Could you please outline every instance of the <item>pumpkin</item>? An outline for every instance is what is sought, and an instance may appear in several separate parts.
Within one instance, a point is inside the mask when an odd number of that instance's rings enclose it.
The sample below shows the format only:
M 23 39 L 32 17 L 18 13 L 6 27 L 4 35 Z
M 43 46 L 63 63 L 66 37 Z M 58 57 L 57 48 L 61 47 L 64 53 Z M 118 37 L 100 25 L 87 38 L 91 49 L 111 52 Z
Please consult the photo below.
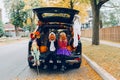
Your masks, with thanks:
M 35 34 L 36 38 L 40 38 L 40 33 L 41 32 L 37 31 L 33 34 Z
M 67 46 L 67 50 L 72 51 L 72 47 L 71 46 Z
M 35 35 L 40 35 L 40 33 L 41 32 L 37 31 L 36 30 Z
M 40 52 L 43 53 L 47 52 L 47 46 L 40 46 Z

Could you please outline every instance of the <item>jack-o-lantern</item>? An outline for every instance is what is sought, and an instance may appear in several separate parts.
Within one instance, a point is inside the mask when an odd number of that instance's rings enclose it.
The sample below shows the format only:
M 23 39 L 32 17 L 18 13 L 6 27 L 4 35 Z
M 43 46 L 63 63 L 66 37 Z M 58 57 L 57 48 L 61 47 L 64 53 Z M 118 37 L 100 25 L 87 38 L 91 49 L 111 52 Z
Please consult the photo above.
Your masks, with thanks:
M 44 53 L 47 52 L 47 46 L 40 46 L 40 53 Z

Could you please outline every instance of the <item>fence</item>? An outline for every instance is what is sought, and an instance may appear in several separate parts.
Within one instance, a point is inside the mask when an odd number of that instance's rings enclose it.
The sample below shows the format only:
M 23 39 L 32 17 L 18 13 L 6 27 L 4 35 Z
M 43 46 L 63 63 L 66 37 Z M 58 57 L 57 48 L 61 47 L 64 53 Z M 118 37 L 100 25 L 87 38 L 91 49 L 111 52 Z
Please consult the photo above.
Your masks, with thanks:
M 120 42 L 120 26 L 115 27 L 103 28 L 101 28 L 99 32 L 100 32 L 99 36 L 100 34 L 100 39 L 103 40 L 111 41 L 116 42 Z M 88 30 L 83 30 L 81 31 L 81 35 L 82 37 L 86 37 L 91 38 L 92 36 L 92 30 L 90 29 L 86 29 Z

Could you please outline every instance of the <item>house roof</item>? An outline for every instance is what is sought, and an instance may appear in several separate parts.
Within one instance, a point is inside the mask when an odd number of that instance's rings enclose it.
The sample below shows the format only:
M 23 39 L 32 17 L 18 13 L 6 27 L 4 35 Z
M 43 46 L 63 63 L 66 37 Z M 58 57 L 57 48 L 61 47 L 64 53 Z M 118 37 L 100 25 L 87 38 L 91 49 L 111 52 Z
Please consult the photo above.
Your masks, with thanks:
M 14 25 L 13 25 L 9 23 L 4 25 L 4 30 L 7 31 L 11 31 L 15 30 L 15 29 Z
M 15 31 L 15 26 L 12 24 L 8 23 L 4 25 L 4 30 L 7 31 Z M 20 27 L 18 27 L 18 31 L 25 31 Z

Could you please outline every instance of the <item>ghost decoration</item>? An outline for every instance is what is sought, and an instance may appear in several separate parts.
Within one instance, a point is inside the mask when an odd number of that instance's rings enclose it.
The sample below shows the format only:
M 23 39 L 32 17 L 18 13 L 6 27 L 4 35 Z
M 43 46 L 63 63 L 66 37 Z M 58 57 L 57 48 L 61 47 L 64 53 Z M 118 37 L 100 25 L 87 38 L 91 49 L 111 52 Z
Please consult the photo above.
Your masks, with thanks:
M 74 22 L 73 26 L 74 38 L 73 47 L 77 47 L 78 45 L 78 41 L 80 37 L 81 33 L 81 24 L 79 19 L 80 19 L 79 15 L 76 14 L 74 17 L 73 22 Z

